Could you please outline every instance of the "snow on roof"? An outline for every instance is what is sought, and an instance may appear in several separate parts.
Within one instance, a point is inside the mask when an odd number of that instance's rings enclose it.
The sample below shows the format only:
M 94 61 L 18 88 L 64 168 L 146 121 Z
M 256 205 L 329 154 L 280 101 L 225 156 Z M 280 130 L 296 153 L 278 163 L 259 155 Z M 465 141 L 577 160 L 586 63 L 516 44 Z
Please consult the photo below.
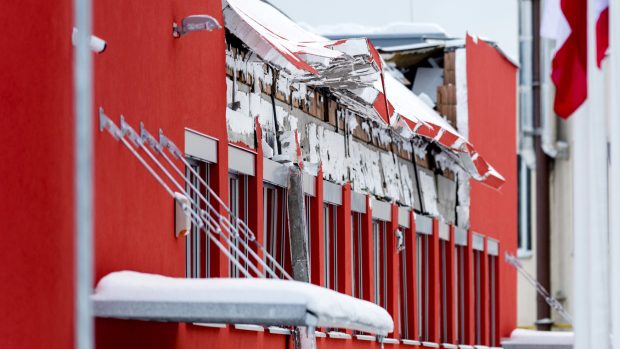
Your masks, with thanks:
M 100 280 L 92 297 L 94 302 L 96 316 L 107 317 L 168 321 L 245 323 L 263 325 L 293 325 L 351 329 L 373 333 L 383 336 L 393 331 L 393 320 L 386 310 L 372 303 L 311 284 L 302 282 L 273 279 L 239 278 L 216 278 L 196 279 L 178 278 L 128 271 L 121 271 L 108 274 Z

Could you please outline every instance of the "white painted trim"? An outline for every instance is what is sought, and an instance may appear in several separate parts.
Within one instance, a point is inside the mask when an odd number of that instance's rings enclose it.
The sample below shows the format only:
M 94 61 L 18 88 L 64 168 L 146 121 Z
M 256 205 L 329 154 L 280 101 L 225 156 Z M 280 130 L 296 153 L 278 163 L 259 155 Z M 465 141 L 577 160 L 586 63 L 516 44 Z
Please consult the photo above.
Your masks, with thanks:
M 375 341 L 376 339 L 376 337 L 372 335 L 355 335 L 356 339 L 366 341 Z
M 325 332 L 319 331 L 315 331 L 315 337 L 320 338 L 325 338 L 326 336 Z
M 351 335 L 348 334 L 343 332 L 333 331 L 328 332 L 328 334 L 329 338 L 345 339 L 351 339 Z
M 444 348 L 449 349 L 458 349 L 458 345 L 447 343 L 443 343 L 440 345 Z
M 392 338 L 383 338 L 383 343 L 386 344 L 400 344 L 400 341 L 398 339 Z
M 423 342 L 421 343 L 423 347 L 436 348 L 440 348 L 439 344 L 432 342 Z
M 269 333 L 275 334 L 286 335 L 290 335 L 291 333 L 292 332 L 288 329 L 276 326 L 270 326 L 269 328 L 268 326 Z
M 417 341 L 418 340 L 402 339 L 402 343 L 406 345 L 414 345 L 418 346 L 421 345 L 421 342 Z
M 474 349 L 474 347 L 470 345 L 459 345 L 459 348 L 462 349 Z
M 259 332 L 264 332 L 264 327 L 258 325 L 246 324 L 236 324 L 234 325 L 235 329 L 242 330 L 252 331 Z
M 226 328 L 227 325 L 222 323 L 192 323 L 193 325 L 202 327 L 219 328 Z

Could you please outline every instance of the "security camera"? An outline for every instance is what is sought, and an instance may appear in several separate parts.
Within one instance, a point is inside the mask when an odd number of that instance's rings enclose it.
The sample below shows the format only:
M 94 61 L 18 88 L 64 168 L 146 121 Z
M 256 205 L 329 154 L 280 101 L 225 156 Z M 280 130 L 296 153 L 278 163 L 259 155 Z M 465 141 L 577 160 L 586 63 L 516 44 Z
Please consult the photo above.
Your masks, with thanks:
M 94 35 L 91 35 L 89 43 L 89 47 L 93 52 L 100 53 L 104 52 L 107 46 L 107 45 L 106 41 Z M 78 30 L 74 26 L 72 34 L 72 42 L 73 46 L 76 46 L 77 42 L 77 34 Z

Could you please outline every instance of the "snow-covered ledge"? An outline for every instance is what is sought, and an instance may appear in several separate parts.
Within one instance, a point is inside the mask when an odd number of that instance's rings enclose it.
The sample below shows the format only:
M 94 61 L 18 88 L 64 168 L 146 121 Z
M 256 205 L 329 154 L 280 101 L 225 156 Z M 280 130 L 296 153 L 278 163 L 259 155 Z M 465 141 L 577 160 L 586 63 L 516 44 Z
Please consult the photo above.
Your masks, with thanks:
M 234 278 L 219 278 L 197 279 L 178 278 L 128 271 L 112 272 L 100 280 L 93 296 L 95 315 L 99 317 L 179 322 L 245 324 L 284 326 L 299 326 L 352 329 L 384 336 L 393 331 L 393 320 L 386 310 L 372 303 L 311 284 L 294 281 L 271 279 Z

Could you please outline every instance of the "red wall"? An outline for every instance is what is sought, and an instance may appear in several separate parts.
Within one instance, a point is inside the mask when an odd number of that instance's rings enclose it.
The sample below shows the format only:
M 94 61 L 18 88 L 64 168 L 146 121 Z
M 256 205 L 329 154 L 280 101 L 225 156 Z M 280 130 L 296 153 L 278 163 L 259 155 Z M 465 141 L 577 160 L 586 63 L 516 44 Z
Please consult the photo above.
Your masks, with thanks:
M 127 269 L 182 277 L 185 272 L 185 240 L 173 238 L 173 201 L 122 144 L 98 130 L 97 109 L 101 106 L 116 123 L 121 113 L 137 130 L 141 120 L 154 135 L 161 127 L 182 149 L 184 126 L 220 139 L 217 170 L 212 178 L 222 198 L 227 198 L 227 143 L 225 117 L 225 92 L 224 31 L 194 33 L 179 39 L 172 39 L 171 23 L 191 14 L 210 14 L 222 21 L 220 0 L 197 1 L 157 0 L 146 2 L 111 0 L 94 2 L 94 33 L 108 42 L 105 53 L 94 55 L 95 94 L 93 107 L 95 156 L 95 280 L 113 271 Z M 73 233 L 73 145 L 71 3 L 65 0 L 48 2 L 29 1 L 3 2 L 0 6 L 0 18 L 8 31 L 1 37 L 0 108 L 2 183 L 0 187 L 3 231 L 0 235 L 3 251 L 0 255 L 0 348 L 69 348 L 73 346 Z M 500 253 L 516 250 L 516 99 L 516 69 L 492 48 L 483 43 L 476 44 L 468 38 L 468 55 L 470 139 L 478 149 L 508 180 L 499 192 L 473 182 L 471 216 L 472 230 L 500 240 Z M 167 348 L 228 347 L 287 347 L 284 336 L 227 329 L 219 330 L 182 324 L 96 319 L 96 342 L 98 348 L 149 347 Z M 514 271 L 502 263 L 500 304 L 501 334 L 507 336 L 516 324 L 516 277 Z M 342 347 L 361 346 L 378 347 L 377 343 L 319 339 L 319 346 Z M 254 217 L 256 231 L 260 232 L 262 217 Z M 257 185 L 255 195 L 262 195 Z
M 506 178 L 506 182 L 501 189 L 497 191 L 472 180 L 470 216 L 472 231 L 499 240 L 499 256 L 498 260 L 500 280 L 499 309 L 500 322 L 499 326 L 500 336 L 507 337 L 516 326 L 516 271 L 504 262 L 504 251 L 516 253 L 517 245 L 517 206 L 516 107 L 517 68 L 494 48 L 481 40 L 475 42 L 469 35 L 466 42 L 467 62 L 469 118 L 469 139 L 480 153 Z
M 0 238 L 0 348 L 70 348 L 73 344 L 73 203 L 73 159 L 72 58 L 71 35 L 72 11 L 69 0 L 43 1 L 22 0 L 0 2 L 0 21 L 6 30 L 0 38 L 0 150 L 0 214 L 2 225 Z
M 107 115 L 117 122 L 121 114 L 137 130 L 141 120 L 153 135 L 161 128 L 182 150 L 184 146 L 184 128 L 188 127 L 219 139 L 218 150 L 218 163 L 211 178 L 222 198 L 227 199 L 227 142 L 225 110 L 226 92 L 224 30 L 192 33 L 179 39 L 172 38 L 172 23 L 192 14 L 210 14 L 223 24 L 220 0 L 199 1 L 161 0 L 145 2 L 113 0 L 94 2 L 94 33 L 107 41 L 108 46 L 105 52 L 95 57 L 95 108 L 103 107 Z M 94 130 L 96 160 L 95 188 L 96 192 L 96 234 L 95 271 L 97 280 L 110 272 L 127 269 L 180 277 L 185 275 L 185 239 L 175 239 L 173 232 L 173 200 L 124 146 L 110 136 Z M 243 334 L 232 338 L 226 334 L 229 330 L 218 330 L 177 323 L 163 323 L 96 319 L 96 343 L 98 348 L 148 347 L 155 348 L 198 348 L 208 343 L 213 347 L 224 347 L 244 338 Z

